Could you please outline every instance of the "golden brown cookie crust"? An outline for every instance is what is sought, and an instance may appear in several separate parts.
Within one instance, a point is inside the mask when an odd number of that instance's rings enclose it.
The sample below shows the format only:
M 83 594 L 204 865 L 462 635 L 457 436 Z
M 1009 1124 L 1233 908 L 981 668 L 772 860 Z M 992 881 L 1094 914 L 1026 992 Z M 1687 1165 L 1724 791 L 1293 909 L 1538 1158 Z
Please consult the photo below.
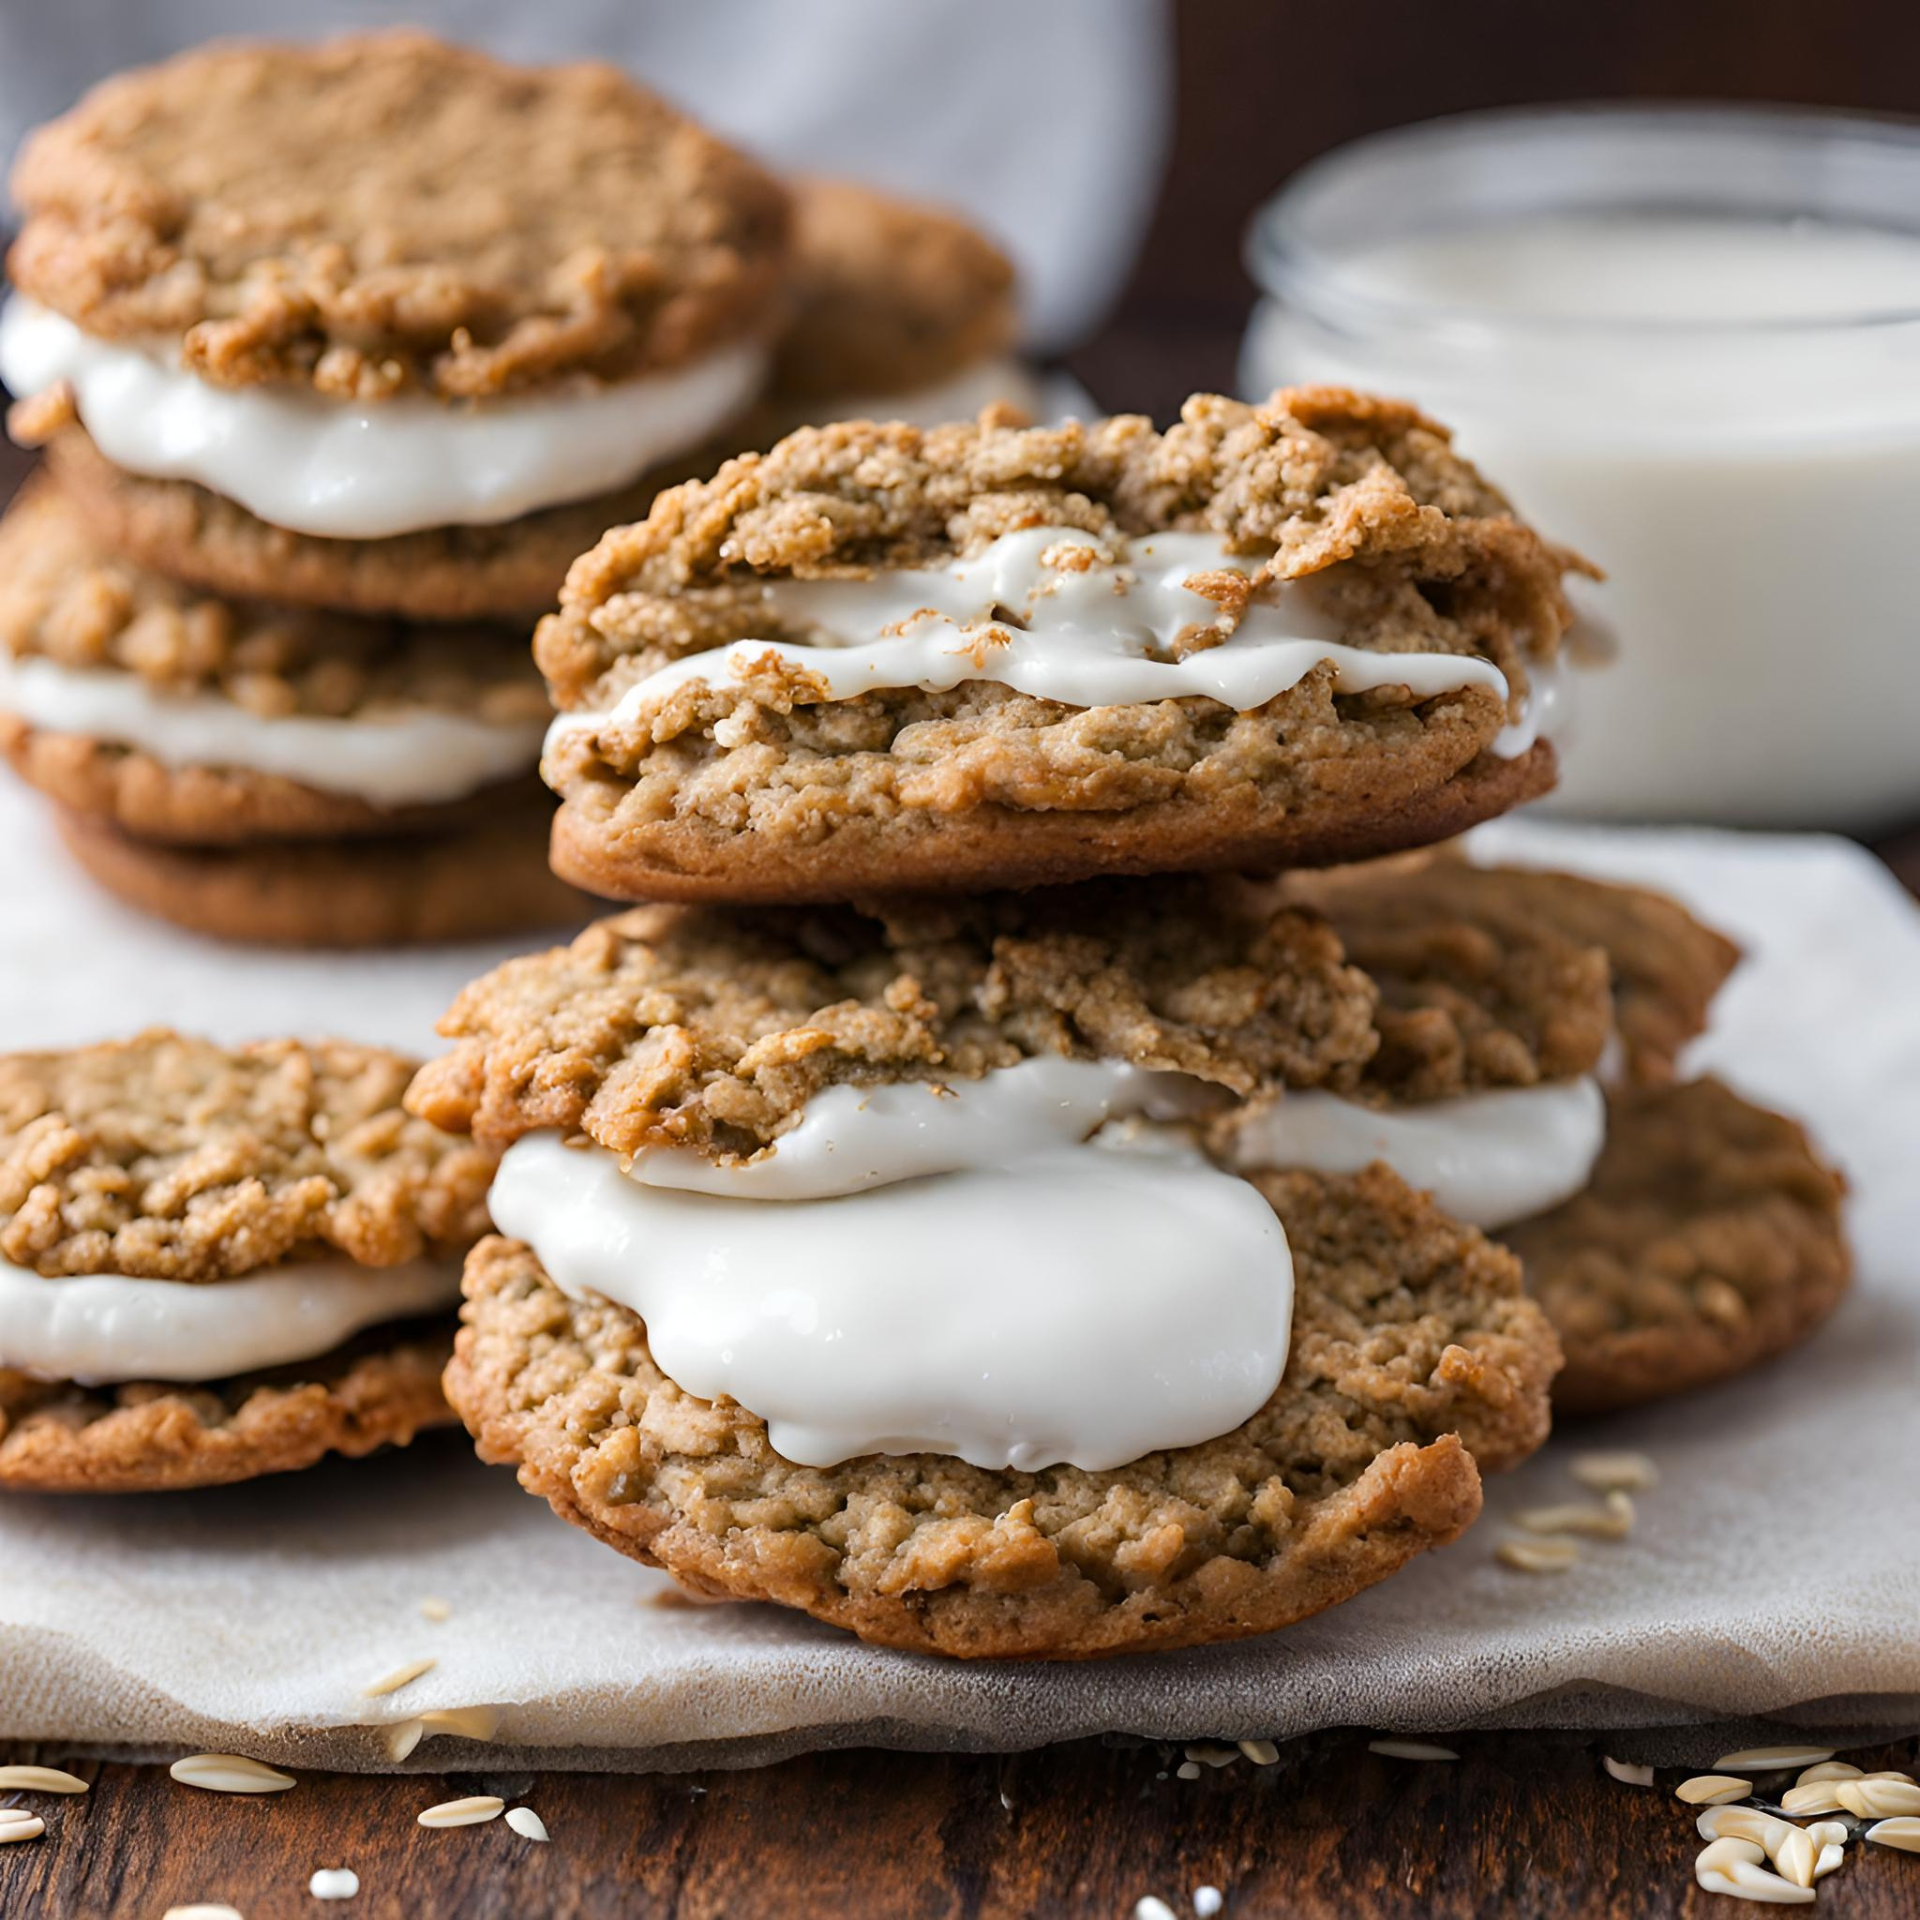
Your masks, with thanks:
M 81 505 L 97 536 L 135 563 L 188 585 L 228 596 L 423 621 L 500 621 L 531 626 L 554 605 L 571 562 L 609 527 L 644 515 L 660 488 L 717 463 L 729 446 L 670 463 L 613 492 L 563 504 L 499 524 L 428 529 L 380 539 L 334 539 L 292 532 L 260 520 L 236 503 L 189 481 L 136 476 L 107 462 L 81 428 L 68 424 L 47 443 L 45 459 L 64 490 Z
M 1841 1217 L 1845 1181 L 1819 1159 L 1801 1126 L 1746 1102 L 1715 1080 L 1705 1081 L 1622 1090 L 1611 1095 L 1607 1144 L 1588 1188 L 1550 1213 L 1502 1231 L 1500 1238 L 1522 1257 L 1530 1290 L 1552 1318 L 1566 1349 L 1567 1366 L 1553 1389 L 1556 1412 L 1600 1413 L 1712 1384 L 1785 1351 L 1810 1335 L 1844 1295 L 1852 1266 Z
M 252 843 L 234 848 L 182 847 L 137 840 L 82 814 L 61 813 L 56 822 L 65 847 L 92 879 L 126 904 L 191 931 L 226 940 L 274 946 L 351 949 L 429 944 L 577 926 L 600 906 L 552 874 L 546 858 L 547 808 L 542 797 L 502 791 L 502 804 L 466 827 L 397 837 Z
M 942 209 L 900 199 L 851 182 L 814 177 L 793 182 L 795 225 L 789 323 L 777 346 L 772 384 L 780 398 L 799 402 L 903 392 L 935 384 L 1011 348 L 1017 327 L 1014 269 L 1004 254 L 967 221 Z
M 412 1111 L 500 1146 L 537 1128 L 579 1129 L 616 1152 L 688 1144 L 719 1158 L 753 1155 L 794 1122 L 812 1095 L 834 1084 L 968 1079 L 1032 1056 L 1101 1057 L 1193 1075 L 1239 1095 L 1268 1080 L 1351 1081 L 1374 1048 L 1371 992 L 1321 923 L 1301 912 L 1240 911 L 1221 889 L 1169 880 L 1149 889 L 1116 884 L 1043 894 L 759 914 L 641 908 L 592 925 L 571 946 L 511 960 L 466 988 L 440 1026 L 457 1046 L 425 1067 L 408 1096 Z
M 18 1492 L 79 1493 L 163 1492 L 225 1484 L 309 1467 L 331 1452 L 356 1458 L 454 1421 L 439 1385 L 452 1340 L 440 1332 L 403 1338 L 390 1330 L 364 1337 L 323 1360 L 203 1387 L 149 1383 L 97 1389 L 34 1381 L 0 1369 L 0 1488 Z
M 1296 1315 L 1286 1377 L 1267 1407 L 1231 1435 L 1100 1474 L 1063 1466 L 1038 1474 L 980 1471 L 946 1455 L 871 1456 L 828 1469 L 799 1468 L 772 1453 L 763 1422 L 734 1404 L 694 1400 L 658 1372 L 636 1316 L 606 1304 L 569 1302 L 521 1243 L 489 1238 L 469 1256 L 462 1330 L 445 1380 L 448 1396 L 490 1461 L 517 1464 L 522 1484 L 597 1537 L 703 1591 L 778 1601 L 886 1645 L 959 1656 L 1072 1658 L 1217 1641 L 1274 1630 L 1348 1597 L 1463 1530 L 1479 1510 L 1479 1471 L 1511 1465 L 1543 1440 L 1557 1344 L 1508 1257 L 1378 1168 L 1348 1180 L 1263 1175 L 1257 1183 L 1287 1224 L 1296 1266 Z
M 1667 896 L 1651 890 L 1554 872 L 1470 866 L 1460 859 L 1443 857 L 1291 877 L 1285 896 L 1329 913 L 1363 964 L 1381 977 L 1390 947 L 1433 939 L 1550 946 L 1567 943 L 1605 953 L 1625 1076 L 1638 1084 L 1670 1082 L 1678 1052 L 1704 1029 L 1712 1000 L 1740 958 L 1739 948 Z M 1561 1065 L 1550 1076 L 1586 1071 L 1583 1066 Z M 1570 991 L 1561 1003 L 1570 1014 L 1575 1003 Z
M 1150 529 L 1212 529 L 1236 552 L 1271 554 L 1259 579 L 1313 577 L 1349 646 L 1485 656 L 1506 672 L 1515 703 L 1525 696 L 1528 665 L 1553 655 L 1568 615 L 1559 576 L 1572 561 L 1527 530 L 1430 422 L 1403 406 L 1322 388 L 1281 393 L 1261 408 L 1199 395 L 1166 435 L 1137 417 L 1035 430 L 995 419 L 929 430 L 861 422 L 806 430 L 657 499 L 645 523 L 614 530 L 570 572 L 560 612 L 540 624 L 534 651 L 560 705 L 584 715 L 550 745 L 542 773 L 566 801 L 555 848 L 563 872 L 616 897 L 809 899 L 883 886 L 960 890 L 1061 881 L 1101 872 L 1312 863 L 1365 856 L 1456 830 L 1550 778 L 1550 749 L 1489 769 L 1475 765 L 1516 708 L 1479 685 L 1419 698 L 1406 688 L 1337 695 L 1330 665 L 1250 714 L 1202 697 L 1082 709 L 976 680 L 939 694 L 908 687 L 825 701 L 806 674 L 771 657 L 738 684 L 686 683 L 614 719 L 621 693 L 667 663 L 748 638 L 787 639 L 763 592 L 768 575 L 867 577 L 877 568 L 942 564 L 1020 526 L 1077 526 L 1107 546 Z M 1254 589 L 1236 574 L 1201 575 L 1228 631 Z
M 176 1282 L 217 1282 L 330 1248 L 373 1268 L 462 1252 L 486 1229 L 485 1199 L 495 1163 L 492 1152 L 407 1115 L 400 1103 L 417 1063 L 387 1050 L 341 1042 L 268 1041 L 232 1048 L 157 1028 L 130 1040 L 52 1052 L 0 1055 L 0 1258 L 48 1276 L 105 1273 Z
M 413 388 L 457 400 L 546 385 L 580 374 L 609 380 L 678 366 L 769 325 L 787 261 L 787 197 L 773 178 L 606 64 L 518 68 L 411 31 L 347 35 L 318 45 L 220 42 L 105 81 L 27 141 L 13 170 L 12 193 L 25 218 L 7 265 L 17 287 L 101 339 L 180 339 L 184 365 L 216 384 L 293 383 L 364 402 Z

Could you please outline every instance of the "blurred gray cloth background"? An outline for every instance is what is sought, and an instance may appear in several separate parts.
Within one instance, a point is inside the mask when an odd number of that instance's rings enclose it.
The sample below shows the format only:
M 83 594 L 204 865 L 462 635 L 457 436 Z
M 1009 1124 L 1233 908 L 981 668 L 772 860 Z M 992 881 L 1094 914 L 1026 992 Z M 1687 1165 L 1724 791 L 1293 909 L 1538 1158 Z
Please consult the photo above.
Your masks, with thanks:
M 215 36 L 310 37 L 406 21 L 519 60 L 546 62 L 593 56 L 621 65 L 720 132 L 778 165 L 838 173 L 961 208 L 1009 248 L 1024 275 L 1029 346 L 1048 351 L 1083 335 L 1120 288 L 1150 213 L 1172 121 L 1172 34 L 1167 0 L 680 0 L 423 0 L 405 11 L 355 0 L 303 0 L 298 8 L 233 0 L 8 0 L 0 9 L 0 150 L 9 160 L 27 129 L 62 110 L 94 79 Z

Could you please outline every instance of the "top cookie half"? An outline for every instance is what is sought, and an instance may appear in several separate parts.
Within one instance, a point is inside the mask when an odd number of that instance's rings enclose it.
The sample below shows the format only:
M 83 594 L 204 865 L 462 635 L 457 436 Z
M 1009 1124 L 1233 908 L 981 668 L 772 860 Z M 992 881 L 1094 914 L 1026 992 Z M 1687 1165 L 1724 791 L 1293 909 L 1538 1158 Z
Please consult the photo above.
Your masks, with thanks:
M 576 564 L 535 648 L 562 715 L 549 738 L 544 773 L 566 802 L 555 830 L 555 866 L 569 878 L 615 898 L 826 900 L 868 892 L 1016 887 L 1115 873 L 1318 865 L 1432 841 L 1546 789 L 1554 762 L 1540 727 L 1569 614 L 1561 575 L 1580 563 L 1526 526 L 1435 425 L 1408 406 L 1334 389 L 1294 389 L 1257 406 L 1197 395 L 1165 433 L 1135 415 L 1032 429 L 995 415 L 931 430 L 861 421 L 805 431 L 658 498 L 645 522 L 614 530 Z
M 344 37 L 318 46 L 220 43 L 106 81 L 27 142 L 11 182 L 24 219 L 8 268 L 22 292 L 99 338 L 145 344 L 178 341 L 185 366 L 217 385 L 291 384 L 365 401 L 410 389 L 468 399 L 587 373 L 603 380 L 674 367 L 765 324 L 786 254 L 786 198 L 772 178 L 607 65 L 516 68 L 413 32 Z

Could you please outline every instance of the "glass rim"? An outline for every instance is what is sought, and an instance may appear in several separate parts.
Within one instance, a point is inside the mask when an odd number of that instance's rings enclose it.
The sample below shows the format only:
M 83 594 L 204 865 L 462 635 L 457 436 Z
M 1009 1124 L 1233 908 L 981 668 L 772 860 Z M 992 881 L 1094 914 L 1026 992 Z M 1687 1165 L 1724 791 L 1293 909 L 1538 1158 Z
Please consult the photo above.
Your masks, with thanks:
M 1623 136 L 1646 129 L 1711 137 L 1730 132 L 1794 143 L 1845 141 L 1911 153 L 1920 208 L 1920 120 L 1849 109 L 1733 103 L 1593 101 L 1467 110 L 1387 129 L 1342 144 L 1305 163 L 1256 209 L 1245 234 L 1244 264 L 1262 294 L 1296 304 L 1310 316 L 1376 325 L 1413 324 L 1457 343 L 1597 333 L 1700 341 L 1804 335 L 1816 337 L 1920 324 L 1920 304 L 1810 315 L 1777 315 L 1744 320 L 1494 313 L 1475 307 L 1385 295 L 1340 283 L 1337 259 L 1300 232 L 1304 212 L 1321 193 L 1356 165 L 1411 156 L 1425 149 L 1471 147 L 1496 133 L 1522 130 L 1544 135 L 1613 128 Z M 1657 204 L 1672 212 L 1724 210 L 1724 197 L 1704 191 L 1692 202 L 1680 195 Z M 1611 207 L 1623 212 L 1652 203 L 1625 191 Z M 1896 228 L 1862 215 L 1859 224 L 1920 235 L 1920 224 Z M 1805 217 L 1817 208 L 1781 206 L 1780 218 Z M 1610 203 L 1601 197 L 1588 210 L 1607 211 Z M 1536 211 L 1551 211 L 1551 198 Z

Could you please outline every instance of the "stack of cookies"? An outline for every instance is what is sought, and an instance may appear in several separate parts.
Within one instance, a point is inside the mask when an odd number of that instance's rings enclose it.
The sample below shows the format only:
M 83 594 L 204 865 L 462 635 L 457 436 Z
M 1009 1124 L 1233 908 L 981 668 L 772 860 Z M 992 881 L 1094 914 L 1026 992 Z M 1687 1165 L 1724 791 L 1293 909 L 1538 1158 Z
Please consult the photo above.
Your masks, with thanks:
M 1488 872 L 1422 849 L 1551 785 L 1570 567 L 1415 410 L 1342 391 L 1292 391 L 1256 408 L 1199 395 L 1167 432 L 1131 417 L 1052 427 L 847 423 L 804 431 L 668 493 L 577 562 L 535 648 L 558 708 L 542 769 L 562 798 L 553 855 L 562 877 L 645 905 L 475 982 L 442 1025 L 456 1046 L 414 1083 L 413 1112 L 503 1153 L 446 1388 L 480 1446 L 571 1521 L 704 1594 L 779 1600 L 887 1645 L 962 1655 L 1078 1656 L 1267 1632 L 1372 1584 L 1473 1520 L 1481 1479 L 1539 1446 L 1566 1341 L 1571 1406 L 1615 1405 L 1742 1366 L 1810 1327 L 1845 1281 L 1836 1186 L 1793 1127 L 1716 1087 L 1667 1084 L 1735 954 L 1666 900 L 1561 877 Z
M 12 182 L 22 216 L 0 342 L 15 438 L 45 448 L 44 468 L 0 525 L 0 743 L 18 772 L 53 801 L 70 851 L 111 892 L 186 926 L 235 939 L 361 946 L 578 922 L 586 904 L 547 870 L 548 798 L 534 774 L 548 708 L 526 644 L 572 559 L 608 525 L 643 513 L 656 490 L 825 407 L 938 418 L 1026 391 L 1011 350 L 1012 272 L 997 250 L 956 220 L 829 182 L 782 184 L 608 67 L 514 68 L 410 32 L 306 46 L 218 45 L 107 82 L 26 143 Z

